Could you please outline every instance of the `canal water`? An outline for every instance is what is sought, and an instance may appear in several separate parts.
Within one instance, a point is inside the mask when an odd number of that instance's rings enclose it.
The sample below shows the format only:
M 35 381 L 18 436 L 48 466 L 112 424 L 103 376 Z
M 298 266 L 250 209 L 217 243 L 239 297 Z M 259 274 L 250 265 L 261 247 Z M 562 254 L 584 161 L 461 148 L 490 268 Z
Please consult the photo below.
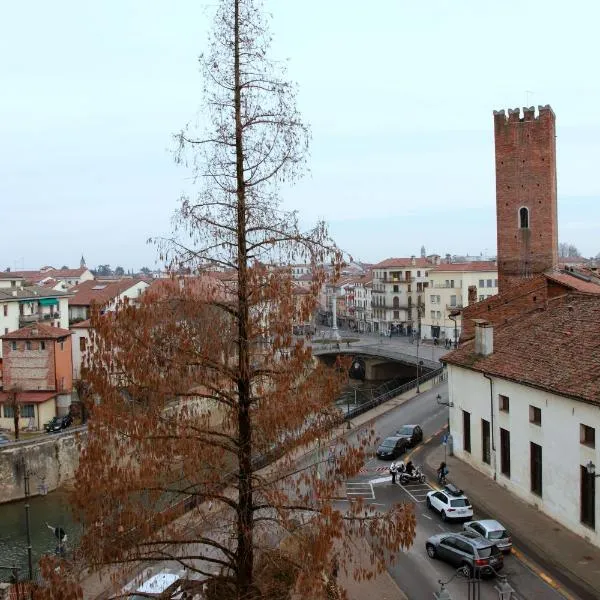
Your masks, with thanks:
M 68 551 L 80 537 L 80 526 L 76 523 L 68 503 L 68 495 L 66 491 L 60 489 L 43 496 L 36 496 L 29 498 L 30 512 L 30 529 L 32 546 L 33 564 L 35 571 L 42 555 L 55 552 L 57 545 L 57 539 L 47 525 L 64 529 L 67 536 L 65 547 Z M 17 566 L 21 568 L 19 578 L 28 577 L 27 540 L 25 501 L 17 501 L 0 505 L 0 565 L 7 567 Z M 10 577 L 10 571 L 0 568 L 0 581 L 8 581 Z

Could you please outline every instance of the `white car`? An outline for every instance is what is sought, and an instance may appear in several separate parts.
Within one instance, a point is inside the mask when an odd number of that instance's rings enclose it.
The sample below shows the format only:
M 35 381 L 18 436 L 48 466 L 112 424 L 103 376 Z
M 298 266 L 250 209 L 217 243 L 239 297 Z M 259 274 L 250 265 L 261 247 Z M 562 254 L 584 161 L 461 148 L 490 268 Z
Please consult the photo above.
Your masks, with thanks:
M 453 485 L 449 484 L 440 491 L 432 491 L 427 494 L 426 503 L 428 508 L 432 509 L 438 512 L 444 521 L 458 519 L 470 520 L 473 516 L 473 511 L 472 506 L 468 498 L 464 495 L 463 491 L 457 488 Z

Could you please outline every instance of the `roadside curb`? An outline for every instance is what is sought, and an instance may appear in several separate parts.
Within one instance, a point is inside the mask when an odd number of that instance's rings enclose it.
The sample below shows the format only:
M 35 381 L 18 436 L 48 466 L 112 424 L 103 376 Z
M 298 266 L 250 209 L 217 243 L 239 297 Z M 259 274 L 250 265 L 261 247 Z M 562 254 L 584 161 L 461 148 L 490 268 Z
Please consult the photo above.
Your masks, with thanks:
M 588 582 L 582 579 L 565 564 L 557 562 L 545 552 L 544 548 L 530 539 L 524 539 L 514 535 L 515 531 L 511 530 L 511 537 L 518 543 L 513 546 L 511 554 L 525 566 L 534 573 L 553 589 L 567 600 L 594 600 L 599 596 Z M 432 480 L 431 486 L 437 490 L 441 489 L 437 484 L 437 477 L 434 466 L 430 464 L 428 457 L 435 449 L 434 443 L 441 433 L 447 429 L 447 424 L 415 450 L 423 452 L 423 469 Z M 476 511 L 484 516 L 492 517 L 495 511 L 476 493 L 469 492 L 468 495 Z M 563 585 L 544 571 L 549 567 L 554 569 L 563 575 L 566 580 L 565 585 L 572 585 L 577 596 L 574 596 L 562 586 Z M 546 563 L 547 567 L 542 567 L 539 563 Z

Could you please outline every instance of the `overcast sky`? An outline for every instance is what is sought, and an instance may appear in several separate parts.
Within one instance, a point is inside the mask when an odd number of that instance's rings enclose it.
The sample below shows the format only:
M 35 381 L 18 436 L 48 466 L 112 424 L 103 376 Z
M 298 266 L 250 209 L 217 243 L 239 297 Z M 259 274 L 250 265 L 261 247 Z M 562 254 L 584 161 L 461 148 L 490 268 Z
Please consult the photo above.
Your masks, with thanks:
M 600 83 L 598 72 L 600 5 L 597 0 L 493 3 L 474 0 L 411 2 L 404 0 L 265 0 L 273 16 L 274 58 L 289 58 L 289 76 L 299 84 L 299 107 L 312 129 L 310 172 L 296 187 L 283 190 L 284 205 L 299 210 L 305 222 L 324 216 L 341 246 L 360 259 L 374 262 L 388 257 L 418 254 L 423 243 L 429 253 L 495 253 L 493 109 L 550 103 L 557 114 L 559 240 L 574 243 L 586 257 L 600 252 Z M 91 268 L 103 263 L 133 268 L 158 265 L 156 251 L 145 243 L 148 237 L 168 232 L 178 197 L 188 184 L 189 173 L 173 164 L 170 137 L 201 109 L 197 55 L 203 50 L 212 9 L 198 0 L 104 0 L 97 2 L 32 0 L 2 3 L 0 18 L 0 268 L 37 268 L 44 264 L 76 266 L 82 252 Z

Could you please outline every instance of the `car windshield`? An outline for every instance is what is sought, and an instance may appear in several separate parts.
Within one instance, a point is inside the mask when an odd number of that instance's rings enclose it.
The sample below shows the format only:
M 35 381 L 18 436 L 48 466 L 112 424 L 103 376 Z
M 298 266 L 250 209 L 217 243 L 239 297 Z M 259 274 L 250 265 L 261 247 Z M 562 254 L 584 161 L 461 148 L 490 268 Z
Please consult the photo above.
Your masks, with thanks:
M 453 507 L 464 507 L 469 506 L 469 501 L 465 498 L 462 498 L 458 499 L 452 499 L 449 504 Z
M 408 435 L 408 436 L 412 435 L 413 431 L 413 428 L 408 426 L 402 426 L 398 431 L 399 434 L 402 435 Z
M 488 558 L 491 556 L 492 552 L 492 546 L 488 547 L 478 548 L 478 553 L 479 557 L 484 558 Z
M 390 447 L 394 447 L 396 443 L 396 439 L 394 438 L 388 438 L 380 445 L 383 447 L 389 448 Z
M 509 537 L 508 532 L 505 530 L 497 530 L 493 531 L 489 531 L 488 538 L 491 540 L 496 540 L 505 538 Z

